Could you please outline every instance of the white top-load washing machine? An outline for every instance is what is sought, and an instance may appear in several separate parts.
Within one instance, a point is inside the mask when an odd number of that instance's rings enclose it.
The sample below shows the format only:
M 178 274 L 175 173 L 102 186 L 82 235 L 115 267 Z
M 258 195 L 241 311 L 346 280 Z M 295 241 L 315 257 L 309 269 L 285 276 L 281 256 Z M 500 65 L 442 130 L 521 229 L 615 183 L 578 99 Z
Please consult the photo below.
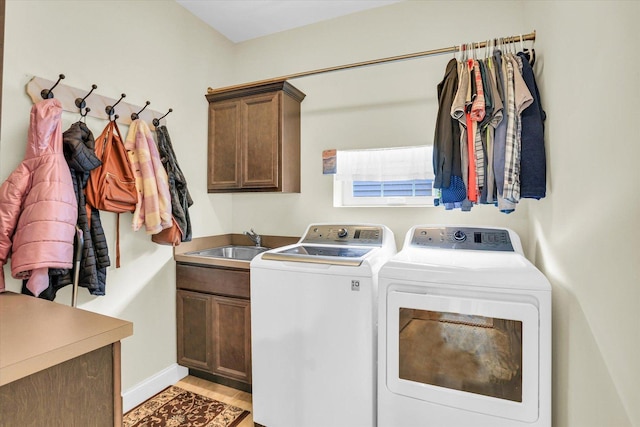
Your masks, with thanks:
M 252 385 L 253 421 L 267 427 L 371 427 L 376 425 L 376 364 L 377 274 L 382 265 L 397 252 L 392 231 L 383 225 L 360 224 L 311 224 L 299 243 L 264 252 L 251 261 Z
M 548 280 L 524 256 L 519 238 L 513 231 L 505 229 L 446 226 L 415 226 L 407 233 L 402 250 L 383 266 L 379 274 L 379 326 L 378 427 L 395 427 L 446 426 L 450 427 L 551 426 L 551 288 Z

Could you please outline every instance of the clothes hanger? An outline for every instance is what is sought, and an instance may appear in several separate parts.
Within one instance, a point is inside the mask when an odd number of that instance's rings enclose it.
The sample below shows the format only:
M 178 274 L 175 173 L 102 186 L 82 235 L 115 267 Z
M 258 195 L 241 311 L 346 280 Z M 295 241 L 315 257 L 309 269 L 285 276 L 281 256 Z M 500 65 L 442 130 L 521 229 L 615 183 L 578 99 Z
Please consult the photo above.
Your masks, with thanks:
M 533 49 L 533 45 L 535 42 L 535 38 L 532 42 L 532 46 L 531 49 L 528 49 L 524 48 L 524 43 L 522 35 L 520 35 L 520 37 L 523 53 L 525 53 L 532 68 L 535 62 L 535 49 Z
M 506 39 L 505 38 L 505 42 L 506 46 L 505 46 L 507 53 L 510 56 L 508 57 L 512 57 L 513 53 L 513 44 L 510 40 Z
M 525 52 L 524 42 L 522 34 L 519 35 L 520 44 L 520 48 L 522 52 Z

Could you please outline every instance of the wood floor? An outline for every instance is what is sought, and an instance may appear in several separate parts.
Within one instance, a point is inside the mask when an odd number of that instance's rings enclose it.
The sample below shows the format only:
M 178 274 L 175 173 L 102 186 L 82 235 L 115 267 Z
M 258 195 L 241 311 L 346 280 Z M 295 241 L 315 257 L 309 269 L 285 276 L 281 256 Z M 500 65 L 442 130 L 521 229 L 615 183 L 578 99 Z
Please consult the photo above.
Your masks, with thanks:
M 252 412 L 252 395 L 248 393 L 192 376 L 187 376 L 174 385 L 186 390 L 201 394 L 216 400 L 245 409 Z M 237 427 L 253 427 L 253 420 L 251 412 Z

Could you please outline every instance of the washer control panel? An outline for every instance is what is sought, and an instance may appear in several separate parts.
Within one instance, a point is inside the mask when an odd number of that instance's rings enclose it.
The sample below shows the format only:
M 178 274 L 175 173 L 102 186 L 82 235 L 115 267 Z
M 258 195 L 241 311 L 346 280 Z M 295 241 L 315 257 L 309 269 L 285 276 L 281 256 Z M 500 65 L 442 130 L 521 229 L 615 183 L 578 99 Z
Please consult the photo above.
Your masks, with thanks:
M 310 225 L 301 243 L 334 244 L 357 245 L 378 246 L 382 246 L 383 240 L 383 228 L 376 226 L 325 224 L 319 225 Z
M 416 247 L 425 247 L 445 249 L 457 249 L 490 251 L 503 251 L 514 252 L 508 230 L 500 229 L 461 227 L 415 227 L 411 241 L 411 246 Z

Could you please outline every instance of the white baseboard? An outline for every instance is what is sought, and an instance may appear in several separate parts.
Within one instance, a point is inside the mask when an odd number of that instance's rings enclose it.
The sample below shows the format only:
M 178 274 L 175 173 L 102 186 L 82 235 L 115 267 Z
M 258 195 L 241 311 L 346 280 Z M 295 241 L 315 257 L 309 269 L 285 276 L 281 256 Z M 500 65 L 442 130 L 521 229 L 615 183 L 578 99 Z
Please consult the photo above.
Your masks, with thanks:
M 173 364 L 143 381 L 137 384 L 128 390 L 122 393 L 123 401 L 123 413 L 127 412 L 157 393 L 169 386 L 174 384 L 188 375 L 188 369 L 177 364 Z

